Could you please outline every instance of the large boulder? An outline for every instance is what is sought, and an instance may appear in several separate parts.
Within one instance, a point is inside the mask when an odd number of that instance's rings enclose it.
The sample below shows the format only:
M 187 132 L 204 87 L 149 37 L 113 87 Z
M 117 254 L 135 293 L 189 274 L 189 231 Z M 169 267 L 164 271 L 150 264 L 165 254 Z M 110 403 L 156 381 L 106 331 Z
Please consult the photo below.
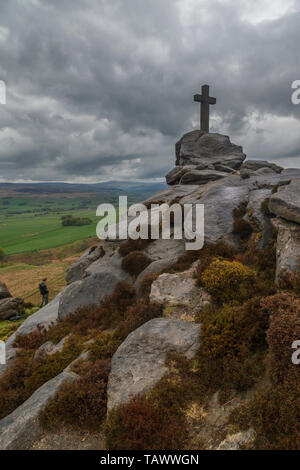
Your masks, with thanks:
M 10 297 L 0 300 L 0 320 L 6 320 L 12 317 L 17 315 L 21 315 L 25 313 L 24 303 L 23 299 L 19 298 L 15 298 Z
M 274 163 L 271 163 L 267 161 L 261 160 L 251 160 L 251 159 L 244 162 L 241 168 L 243 169 L 247 169 L 255 171 L 259 170 L 263 168 L 269 168 L 275 172 L 277 173 L 281 173 L 283 169 L 283 168 L 279 166 Z
M 87 277 L 81 280 L 74 282 L 66 287 L 62 293 L 59 304 L 58 313 L 59 319 L 65 319 L 68 315 L 73 313 L 80 307 L 91 304 L 99 304 L 104 297 L 112 293 L 117 283 L 122 280 L 126 281 L 130 281 L 131 279 L 130 275 L 121 269 L 121 256 L 117 253 L 110 257 L 101 258 L 90 265 L 86 270 Z
M 0 281 L 0 300 L 5 299 L 9 297 L 12 297 L 5 283 L 4 283 Z
M 0 421 L 0 450 L 27 450 L 33 442 L 42 434 L 42 429 L 39 422 L 39 414 L 44 409 L 51 399 L 53 399 L 64 383 L 77 381 L 78 375 L 73 372 L 67 371 L 63 372 L 43 385 L 37 390 L 33 394 L 30 398 L 9 415 Z
M 194 192 L 195 192 L 199 189 L 199 185 L 190 185 L 188 186 L 177 184 L 155 194 L 143 202 L 145 206 L 150 208 L 151 204 L 160 203 L 160 204 L 165 203 L 169 203 L 174 202 L 183 197 L 189 195 Z
M 66 282 L 69 284 L 73 282 L 81 279 L 84 275 L 86 269 L 95 261 L 105 255 L 105 251 L 102 245 L 96 247 L 92 247 L 89 251 L 83 254 L 77 261 L 67 268 L 66 273 Z
M 272 195 L 269 202 L 269 210 L 273 213 L 289 221 L 300 223 L 300 179 L 296 179 L 286 186 L 279 191 Z
M 272 219 L 273 226 L 278 230 L 277 241 L 277 253 L 276 276 L 276 280 L 278 280 L 279 276 L 282 271 L 293 272 L 300 272 L 300 226 L 297 224 L 285 221 L 286 220 L 280 218 Z
M 210 296 L 202 289 L 196 286 L 196 281 L 194 277 L 194 267 L 186 271 L 178 273 L 163 273 L 152 283 L 150 295 L 150 301 L 170 306 L 176 305 L 195 306 L 200 310 L 202 307 L 210 302 Z
M 166 176 L 166 183 L 170 185 L 179 184 L 180 181 L 183 175 L 187 172 L 195 168 L 193 165 L 189 165 L 191 166 L 177 166 L 170 171 Z
M 200 164 L 206 167 L 213 164 L 223 164 L 230 168 L 239 169 L 246 157 L 241 147 L 231 143 L 229 137 L 224 135 L 213 133 L 205 133 L 199 130 L 195 130 L 184 135 L 176 144 L 176 166 L 196 165 Z
M 165 361 L 167 352 L 177 352 L 183 354 L 188 358 L 192 358 L 196 352 L 199 346 L 199 339 L 200 325 L 175 319 L 163 318 L 158 318 L 149 321 L 136 330 L 131 333 L 121 345 L 113 356 L 107 391 L 108 399 L 108 411 L 122 403 L 129 402 L 135 395 L 145 393 L 151 389 L 163 376 L 168 371 Z
M 219 241 L 223 241 L 230 244 L 239 246 L 239 238 L 232 233 L 234 220 L 232 211 L 242 203 L 248 200 L 248 194 L 253 185 L 252 179 L 243 180 L 237 175 L 232 175 L 215 182 L 208 186 L 199 199 L 195 200 L 194 204 L 204 204 L 204 219 L 205 241 L 211 243 L 215 243 Z
M 142 288 L 141 290 L 143 280 L 148 276 L 152 274 L 159 274 L 164 270 L 169 268 L 176 263 L 178 257 L 174 256 L 176 257 L 168 257 L 164 259 L 159 259 L 149 264 L 138 276 L 135 282 L 134 286 L 138 297 L 142 296 Z
M 177 258 L 177 259 L 185 253 L 185 245 L 183 240 L 179 240 L 170 238 L 172 239 L 160 239 L 152 241 L 145 249 L 145 253 L 154 260 L 163 260 L 167 258 Z
M 185 172 L 181 178 L 180 183 L 181 184 L 205 184 L 211 181 L 214 181 L 228 176 L 228 173 L 223 172 L 219 171 L 206 169 L 205 170 L 201 170 L 193 169 L 195 170 L 190 170 Z

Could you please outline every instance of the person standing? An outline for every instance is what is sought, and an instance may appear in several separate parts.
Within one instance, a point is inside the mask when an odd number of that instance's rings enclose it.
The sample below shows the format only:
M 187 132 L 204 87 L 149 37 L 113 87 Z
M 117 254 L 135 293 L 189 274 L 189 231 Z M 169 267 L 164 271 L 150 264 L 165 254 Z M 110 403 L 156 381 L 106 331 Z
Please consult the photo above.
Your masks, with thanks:
M 40 308 L 44 306 L 42 305 L 47 305 L 48 303 L 48 296 L 49 292 L 46 284 L 47 278 L 44 278 L 40 284 L 39 285 L 40 295 L 41 293 L 42 298 L 40 306 Z

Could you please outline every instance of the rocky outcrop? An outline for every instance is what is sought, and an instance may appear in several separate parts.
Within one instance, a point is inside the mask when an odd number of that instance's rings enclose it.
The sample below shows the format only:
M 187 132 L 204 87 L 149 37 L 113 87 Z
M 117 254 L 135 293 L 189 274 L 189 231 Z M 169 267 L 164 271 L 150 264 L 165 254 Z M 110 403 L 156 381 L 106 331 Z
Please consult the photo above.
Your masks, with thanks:
M 271 193 L 271 189 L 256 189 L 249 192 L 248 203 L 244 219 L 250 223 L 255 231 L 261 232 L 261 237 L 258 243 L 258 249 L 262 249 L 267 246 L 271 239 L 273 235 L 273 227 L 270 216 L 264 212 L 262 208 L 262 204 L 270 197 Z
M 227 173 L 214 170 L 207 169 L 201 170 L 194 169 L 189 171 L 188 171 L 182 176 L 180 180 L 180 184 L 205 184 L 211 181 L 214 181 L 225 177 L 229 175 Z
M 62 293 L 59 303 L 58 314 L 59 318 L 62 319 L 75 312 L 77 308 L 91 304 L 99 304 L 104 297 L 112 293 L 117 283 L 122 280 L 127 281 L 131 279 L 129 274 L 123 271 L 121 267 L 121 257 L 117 253 L 110 257 L 101 258 L 90 265 L 86 270 L 87 277 L 81 280 L 72 283 L 66 287 Z
M 261 160 L 250 160 L 252 159 L 245 161 L 242 166 L 241 169 L 247 169 L 255 171 L 265 168 L 268 168 L 277 173 L 281 173 L 283 169 L 283 168 L 273 163 L 271 163 L 267 161 Z
M 112 359 L 111 372 L 109 378 L 107 394 L 108 396 L 108 411 L 122 403 L 127 403 L 134 395 L 145 393 L 151 389 L 163 376 L 168 371 L 165 362 L 167 352 L 177 352 L 183 354 L 188 358 L 192 358 L 199 346 L 199 337 L 200 325 L 179 320 L 163 318 L 157 318 L 146 323 L 130 334 L 117 350 Z
M 23 299 L 19 298 L 15 298 L 9 297 L 1 300 L 0 301 L 0 320 L 6 320 L 16 315 L 21 315 L 25 313 L 24 303 Z
M 100 258 L 104 257 L 107 253 L 111 254 L 111 248 L 107 242 L 105 248 L 101 245 L 93 247 L 87 252 L 82 255 L 77 261 L 67 268 L 66 273 L 66 282 L 69 284 L 75 281 L 79 280 L 83 278 L 86 270 L 91 264 Z
M 176 257 L 170 257 L 163 259 L 159 259 L 155 261 L 154 261 L 143 270 L 138 276 L 134 285 L 136 292 L 139 297 L 142 295 L 141 289 L 142 281 L 148 276 L 152 274 L 159 274 L 164 270 L 169 268 L 176 263 L 176 262 L 178 258 Z
M 8 298 L 12 296 L 9 291 L 5 283 L 4 283 L 0 281 L 0 300 Z
M 234 169 L 239 169 L 246 157 L 242 150 L 242 147 L 231 143 L 229 137 L 221 134 L 209 133 L 205 133 L 199 130 L 195 130 L 184 135 L 176 144 L 176 165 L 184 166 L 201 164 L 204 168 L 210 166 L 208 165 L 222 164 Z
M 25 313 L 24 303 L 23 299 L 17 297 L 13 298 L 6 285 L 6 284 L 0 281 L 0 320 L 7 320 L 17 315 L 21 315 Z
M 278 230 L 276 250 L 277 261 L 276 266 L 276 280 L 278 280 L 279 276 L 282 271 L 295 272 L 300 271 L 300 225 L 294 223 L 288 222 L 280 218 L 271 220 L 276 230 Z
M 220 444 L 216 450 L 236 450 L 247 449 L 251 448 L 251 443 L 252 445 L 255 438 L 255 431 L 251 428 L 246 431 L 227 436 Z
M 279 191 L 272 195 L 269 202 L 269 210 L 273 213 L 289 221 L 294 222 L 300 223 L 300 179 L 296 179 L 286 186 Z
M 202 289 L 196 286 L 196 281 L 194 277 L 194 268 L 178 273 L 171 274 L 167 273 L 162 274 L 152 283 L 150 295 L 150 301 L 170 306 L 179 305 L 192 307 L 197 305 L 198 311 L 210 302 L 210 296 Z
M 47 382 L 34 392 L 32 396 L 25 402 L 9 415 L 0 421 L 0 450 L 27 450 L 33 442 L 41 436 L 42 430 L 39 421 L 39 414 L 44 409 L 51 399 L 53 399 L 64 383 L 77 381 L 78 375 L 73 372 L 64 371 L 56 377 Z

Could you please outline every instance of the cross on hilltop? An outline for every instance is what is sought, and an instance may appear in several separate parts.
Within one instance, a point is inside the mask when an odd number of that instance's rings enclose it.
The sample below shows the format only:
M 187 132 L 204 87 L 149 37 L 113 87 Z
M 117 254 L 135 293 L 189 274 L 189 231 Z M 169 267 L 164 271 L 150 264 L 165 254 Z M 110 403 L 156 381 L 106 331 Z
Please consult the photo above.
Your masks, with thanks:
M 209 85 L 203 85 L 201 91 L 202 89 L 202 94 L 195 94 L 194 97 L 194 101 L 199 102 L 201 103 L 200 124 L 200 129 L 205 132 L 209 133 L 209 105 L 217 104 L 216 103 L 216 98 L 210 97 L 209 94 Z

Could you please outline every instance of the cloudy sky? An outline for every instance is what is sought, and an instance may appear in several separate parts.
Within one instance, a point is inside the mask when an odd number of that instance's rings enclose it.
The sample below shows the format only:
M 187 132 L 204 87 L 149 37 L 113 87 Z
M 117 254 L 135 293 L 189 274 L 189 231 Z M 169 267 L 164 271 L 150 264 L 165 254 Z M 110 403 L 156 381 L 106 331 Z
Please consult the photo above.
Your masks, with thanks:
M 199 107 L 193 100 L 193 94 L 199 92 L 201 84 L 209 83 L 218 103 L 212 109 L 211 130 L 230 135 L 232 142 L 242 145 L 249 158 L 269 159 L 287 166 L 300 167 L 300 106 L 291 104 L 291 83 L 300 77 L 300 0 L 11 0 L 0 2 L 0 77 L 7 85 L 7 105 L 0 105 L 0 181 L 70 181 L 91 182 L 109 180 L 161 179 L 174 163 L 174 144 L 183 133 L 199 127 Z

